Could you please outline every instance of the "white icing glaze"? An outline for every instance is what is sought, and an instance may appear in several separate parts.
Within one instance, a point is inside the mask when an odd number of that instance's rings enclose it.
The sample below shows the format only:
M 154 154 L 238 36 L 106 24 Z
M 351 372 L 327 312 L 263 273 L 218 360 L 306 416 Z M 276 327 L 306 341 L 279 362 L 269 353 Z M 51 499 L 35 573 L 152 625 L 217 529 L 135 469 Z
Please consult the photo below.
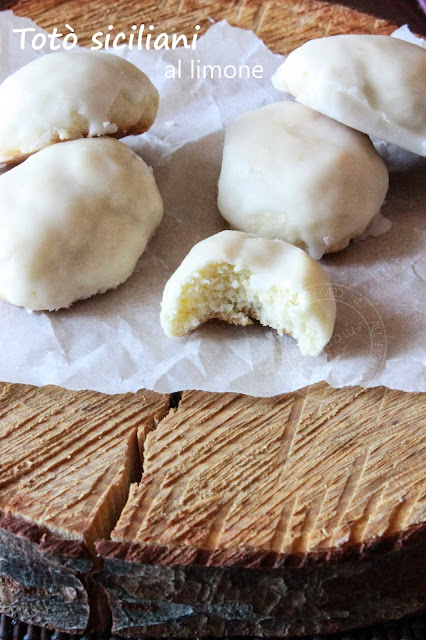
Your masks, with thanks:
M 377 213 L 373 218 L 367 227 L 365 231 L 357 240 L 361 240 L 370 237 L 378 237 L 385 234 L 391 229 L 392 225 L 392 221 L 385 217 L 381 213 Z
M 223 216 L 234 228 L 272 238 L 280 238 L 309 251 L 311 256 L 318 260 L 325 253 L 337 251 L 345 247 L 351 239 L 362 234 L 369 222 L 379 211 L 388 188 L 388 173 L 386 167 L 368 137 L 295 102 L 280 102 L 245 113 L 234 121 L 226 132 L 222 168 L 219 183 L 218 207 Z
M 158 93 L 146 75 L 131 63 L 114 55 L 103 52 L 83 51 L 82 52 L 54 53 L 39 58 L 26 65 L 10 76 L 0 85 L 0 162 L 14 161 L 57 141 L 110 134 L 122 134 L 140 124 L 144 130 L 152 124 L 158 105 Z
M 393 143 L 420 155 L 426 156 L 426 50 L 419 46 L 388 36 L 351 34 L 328 37 L 310 41 L 291 53 L 272 78 L 273 84 L 280 90 L 289 92 L 295 96 L 297 101 L 363 132 Z
M 109 138 L 78 140 L 46 148 L 0 177 L 0 296 L 10 302 L 34 310 L 51 310 L 70 306 L 74 301 L 117 286 L 130 276 L 151 235 L 161 221 L 163 210 L 162 201 L 149 167 L 124 144 Z
M 165 333 L 170 336 L 183 335 L 211 317 L 217 317 L 240 324 L 249 324 L 247 306 L 256 309 L 256 317 L 265 325 L 271 326 L 279 331 L 290 332 L 298 341 L 303 355 L 318 355 L 332 335 L 335 319 L 335 301 L 327 275 L 320 265 L 301 249 L 282 241 L 260 238 L 250 234 L 230 230 L 221 232 L 200 242 L 194 246 L 167 283 L 164 290 L 160 320 Z M 209 311 L 203 310 L 196 305 L 194 292 L 204 289 Z

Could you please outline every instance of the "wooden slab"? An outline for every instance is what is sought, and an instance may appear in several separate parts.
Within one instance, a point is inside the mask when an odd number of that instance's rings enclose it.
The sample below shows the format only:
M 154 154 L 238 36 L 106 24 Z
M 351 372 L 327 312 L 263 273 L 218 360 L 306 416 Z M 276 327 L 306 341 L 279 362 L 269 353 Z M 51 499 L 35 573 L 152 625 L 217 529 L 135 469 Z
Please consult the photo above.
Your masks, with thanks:
M 405 403 L 400 403 L 400 394 L 382 387 L 373 389 L 347 388 L 334 390 L 322 383 L 294 393 L 271 398 L 255 399 L 243 395 L 185 392 L 177 411 L 170 413 L 146 439 L 143 477 L 139 485 L 132 485 L 132 493 L 111 536 L 112 540 L 137 543 L 149 547 L 170 547 L 175 564 L 187 563 L 187 548 L 211 551 L 208 564 L 242 564 L 241 556 L 251 550 L 284 555 L 326 550 L 346 543 L 358 544 L 379 536 L 390 536 L 426 520 L 426 428 L 426 394 L 407 394 Z M 182 559 L 176 549 L 183 550 Z
M 425 553 L 426 510 L 425 445 L 426 395 L 407 394 L 402 404 L 400 393 L 383 388 L 364 390 L 357 388 L 333 389 L 321 383 L 295 393 L 259 400 L 236 394 L 185 393 L 177 410 L 170 413 L 146 439 L 143 476 L 139 485 L 134 485 L 110 541 L 97 543 L 98 552 L 107 559 L 100 579 L 109 592 L 115 632 L 126 637 L 207 636 L 220 635 L 288 636 L 331 632 L 405 613 L 413 613 L 426 606 L 426 579 L 419 574 L 419 562 Z M 276 593 L 272 602 L 258 594 L 262 589 Z
M 89 617 L 87 582 L 83 576 L 92 572 L 94 541 L 102 537 L 108 537 L 126 501 L 130 483 L 139 480 L 142 472 L 138 441 L 168 412 L 169 398 L 149 391 L 116 396 L 107 396 L 92 392 L 73 392 L 50 386 L 41 388 L 19 385 L 0 384 L 0 565 L 0 611 L 24 621 L 72 632 L 85 632 Z
M 117 519 L 126 500 L 130 483 L 139 480 L 142 470 L 137 443 L 137 434 L 147 433 L 168 410 L 169 398 L 149 391 L 123 395 L 107 396 L 93 392 L 71 392 L 53 386 L 40 388 L 2 384 L 0 388 L 0 510 L 13 514 L 47 528 L 49 532 L 63 539 L 81 540 L 91 548 L 95 539 L 107 536 Z

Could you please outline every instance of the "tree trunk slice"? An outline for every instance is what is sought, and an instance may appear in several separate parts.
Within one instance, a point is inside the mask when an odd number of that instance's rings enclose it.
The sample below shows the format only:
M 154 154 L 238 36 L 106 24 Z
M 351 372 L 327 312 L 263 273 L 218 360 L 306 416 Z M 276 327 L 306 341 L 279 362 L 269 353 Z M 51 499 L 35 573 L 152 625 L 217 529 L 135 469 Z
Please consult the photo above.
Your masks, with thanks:
M 97 566 L 94 550 L 94 541 L 102 537 L 108 537 L 126 501 L 130 484 L 139 480 L 142 472 L 139 444 L 168 410 L 169 397 L 146 391 L 135 394 L 108 396 L 93 392 L 73 392 L 55 387 L 34 388 L 29 386 L 0 384 L 0 514 L 0 554 L 4 561 L 0 561 L 0 611 L 26 622 L 73 633 L 83 633 L 89 622 L 89 596 L 103 599 L 97 584 L 93 589 L 90 574 Z
M 187 392 L 176 412 L 164 419 L 147 440 L 144 478 L 138 486 L 145 436 L 166 413 L 169 399 L 149 392 L 110 397 L 95 393 L 10 385 L 0 386 L 0 601 L 0 611 L 30 623 L 79 634 L 91 620 L 101 628 L 112 610 L 115 632 L 126 637 L 241 634 L 284 635 L 335 631 L 418 611 L 425 606 L 424 396 L 380 389 L 332 389 L 322 383 L 297 393 L 264 400 L 235 395 Z M 161 2 L 54 0 L 20 0 L 12 4 L 15 13 L 30 17 L 47 30 L 71 23 L 82 45 L 89 45 L 92 34 L 109 26 L 128 32 L 133 23 L 153 23 L 159 31 L 193 34 L 196 23 L 204 33 L 212 20 L 227 19 L 231 24 L 255 31 L 274 52 L 287 53 L 312 38 L 341 33 L 390 34 L 396 25 L 341 6 L 313 0 L 217 0 L 213 2 L 165 0 Z M 106 563 L 95 585 L 92 573 L 101 567 L 94 545 Z M 110 608 L 105 607 L 103 587 L 107 590 Z
M 131 495 L 111 536 L 113 540 L 163 547 L 201 548 L 211 553 L 208 564 L 241 563 L 239 548 L 284 555 L 326 550 L 345 543 L 357 544 L 378 536 L 389 536 L 426 519 L 425 487 L 426 430 L 418 427 L 426 420 L 426 394 L 406 394 L 402 405 L 399 393 L 385 388 L 363 389 L 354 386 L 336 390 L 322 382 L 293 393 L 271 398 L 253 398 L 242 395 L 185 392 L 177 410 L 169 413 L 146 438 L 143 477 L 140 485 L 133 485 Z
M 109 541 L 96 543 L 98 551 L 107 561 L 99 579 L 108 591 L 116 634 L 128 637 L 204 636 L 217 635 L 291 636 L 332 632 L 422 610 L 426 604 L 426 578 L 418 572 L 426 557 L 425 453 L 426 431 L 420 428 L 426 417 L 426 395 L 408 393 L 401 404 L 400 393 L 383 388 L 367 389 L 354 388 L 332 389 L 323 383 L 274 398 L 255 399 L 240 395 L 185 392 L 177 410 L 170 412 L 146 438 L 143 476 L 139 485 L 133 485 L 126 505 Z

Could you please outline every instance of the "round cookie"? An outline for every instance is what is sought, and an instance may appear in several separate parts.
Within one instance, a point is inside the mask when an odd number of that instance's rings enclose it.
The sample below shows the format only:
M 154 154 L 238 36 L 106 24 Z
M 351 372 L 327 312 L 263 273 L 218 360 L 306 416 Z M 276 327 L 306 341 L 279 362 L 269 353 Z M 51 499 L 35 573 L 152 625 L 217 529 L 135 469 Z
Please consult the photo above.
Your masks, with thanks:
M 158 108 L 158 92 L 146 75 L 131 63 L 115 55 L 103 52 L 80 51 L 64 53 L 53 53 L 39 58 L 26 65 L 10 76 L 0 85 L 0 163 L 15 163 L 24 159 L 31 154 L 53 143 L 87 137 L 109 135 L 120 136 L 143 133 L 153 124 Z
M 301 249 L 282 241 L 260 238 L 250 234 L 230 230 L 221 232 L 195 245 L 166 284 L 163 295 L 160 319 L 164 331 L 169 337 L 185 335 L 209 319 L 216 318 L 237 325 L 249 325 L 254 318 L 263 325 L 272 327 L 281 333 L 288 333 L 296 339 L 302 354 L 308 356 L 318 355 L 330 339 L 333 332 L 336 312 L 335 301 L 327 275 L 320 265 Z
M 308 251 L 313 258 L 318 259 L 324 254 L 341 250 L 354 238 L 362 234 L 374 216 L 379 212 L 388 188 L 388 173 L 385 165 L 367 136 L 295 102 L 279 102 L 243 114 L 234 121 L 226 132 L 221 173 L 219 181 L 218 206 L 223 217 L 236 229 L 266 237 L 282 239 Z
M 277 89 L 291 93 L 298 101 L 351 127 L 400 146 L 420 155 L 426 156 L 426 48 L 389 36 L 351 34 L 327 37 L 309 41 L 291 53 L 279 68 L 272 80 Z
M 70 306 L 73 302 L 116 287 L 130 276 L 150 237 L 162 219 L 163 205 L 153 176 L 148 166 L 127 146 L 111 138 L 78 140 L 46 148 L 0 177 L 0 296 L 9 302 L 33 310 L 54 310 Z

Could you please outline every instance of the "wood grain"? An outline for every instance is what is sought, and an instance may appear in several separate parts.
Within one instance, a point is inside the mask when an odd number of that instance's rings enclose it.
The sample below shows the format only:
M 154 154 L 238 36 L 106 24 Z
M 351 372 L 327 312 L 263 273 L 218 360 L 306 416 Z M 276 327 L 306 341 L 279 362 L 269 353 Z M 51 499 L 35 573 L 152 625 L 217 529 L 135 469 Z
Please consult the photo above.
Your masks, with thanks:
M 106 564 L 97 578 L 107 591 L 113 618 L 113 632 L 129 638 L 149 637 L 268 636 L 281 637 L 330 633 L 420 611 L 426 607 L 426 574 L 421 570 L 426 552 L 426 514 L 425 441 L 426 395 L 406 394 L 402 403 L 400 393 L 383 388 L 370 389 L 350 388 L 335 390 L 321 383 L 295 393 L 260 400 L 241 395 L 185 392 L 177 409 L 167 415 L 145 440 L 144 473 L 141 482 L 132 486 L 128 502 L 109 540 L 95 544 Z
M 127 499 L 130 483 L 140 479 L 142 468 L 139 447 L 145 436 L 168 411 L 169 397 L 146 391 L 135 394 L 108 396 L 92 392 L 73 392 L 52 386 L 39 388 L 1 383 L 0 391 L 0 611 L 23 621 L 70 633 L 83 633 L 92 623 L 90 614 L 96 612 L 95 630 L 107 628 L 110 616 L 102 589 L 92 581 L 91 574 L 98 564 L 94 552 L 94 542 L 101 537 L 108 537 Z
M 82 46 L 88 46 L 94 33 L 98 31 L 106 32 L 108 25 L 114 25 L 114 32 L 122 30 L 129 34 L 132 24 L 153 24 L 156 28 L 153 33 L 161 32 L 172 33 L 177 32 L 192 35 L 196 24 L 201 26 L 200 35 L 210 26 L 212 20 L 216 21 L 224 19 L 233 25 L 252 30 L 275 52 L 287 53 L 312 38 L 349 32 L 364 33 L 389 34 L 397 25 L 345 7 L 317 0 L 221 0 L 170 0 L 138 2 L 131 0 L 118 0 L 113 3 L 97 0 L 86 2 L 79 0 L 18 0 L 13 6 L 14 13 L 35 19 L 45 29 L 64 28 L 65 22 L 72 25 Z
M 126 500 L 130 483 L 140 479 L 141 469 L 137 443 L 137 432 L 148 432 L 168 410 L 169 397 L 146 391 L 133 394 L 107 396 L 92 392 L 72 392 L 53 386 L 38 388 L 22 385 L 0 384 L 0 510 L 35 523 L 61 538 L 83 540 L 91 549 L 96 538 L 108 536 Z
M 400 393 L 385 388 L 365 389 L 355 388 L 333 389 L 322 383 L 294 393 L 271 398 L 255 399 L 240 395 L 185 392 L 177 411 L 170 413 L 146 438 L 143 477 L 139 486 L 133 486 L 129 500 L 111 536 L 111 540 L 174 548 L 174 562 L 179 563 L 176 547 L 202 549 L 211 552 L 209 563 L 233 563 L 233 557 L 254 550 L 288 555 L 330 549 L 345 543 L 356 544 L 380 536 L 390 536 L 426 519 L 426 430 L 420 427 L 426 422 L 426 395 L 406 394 L 402 404 Z

